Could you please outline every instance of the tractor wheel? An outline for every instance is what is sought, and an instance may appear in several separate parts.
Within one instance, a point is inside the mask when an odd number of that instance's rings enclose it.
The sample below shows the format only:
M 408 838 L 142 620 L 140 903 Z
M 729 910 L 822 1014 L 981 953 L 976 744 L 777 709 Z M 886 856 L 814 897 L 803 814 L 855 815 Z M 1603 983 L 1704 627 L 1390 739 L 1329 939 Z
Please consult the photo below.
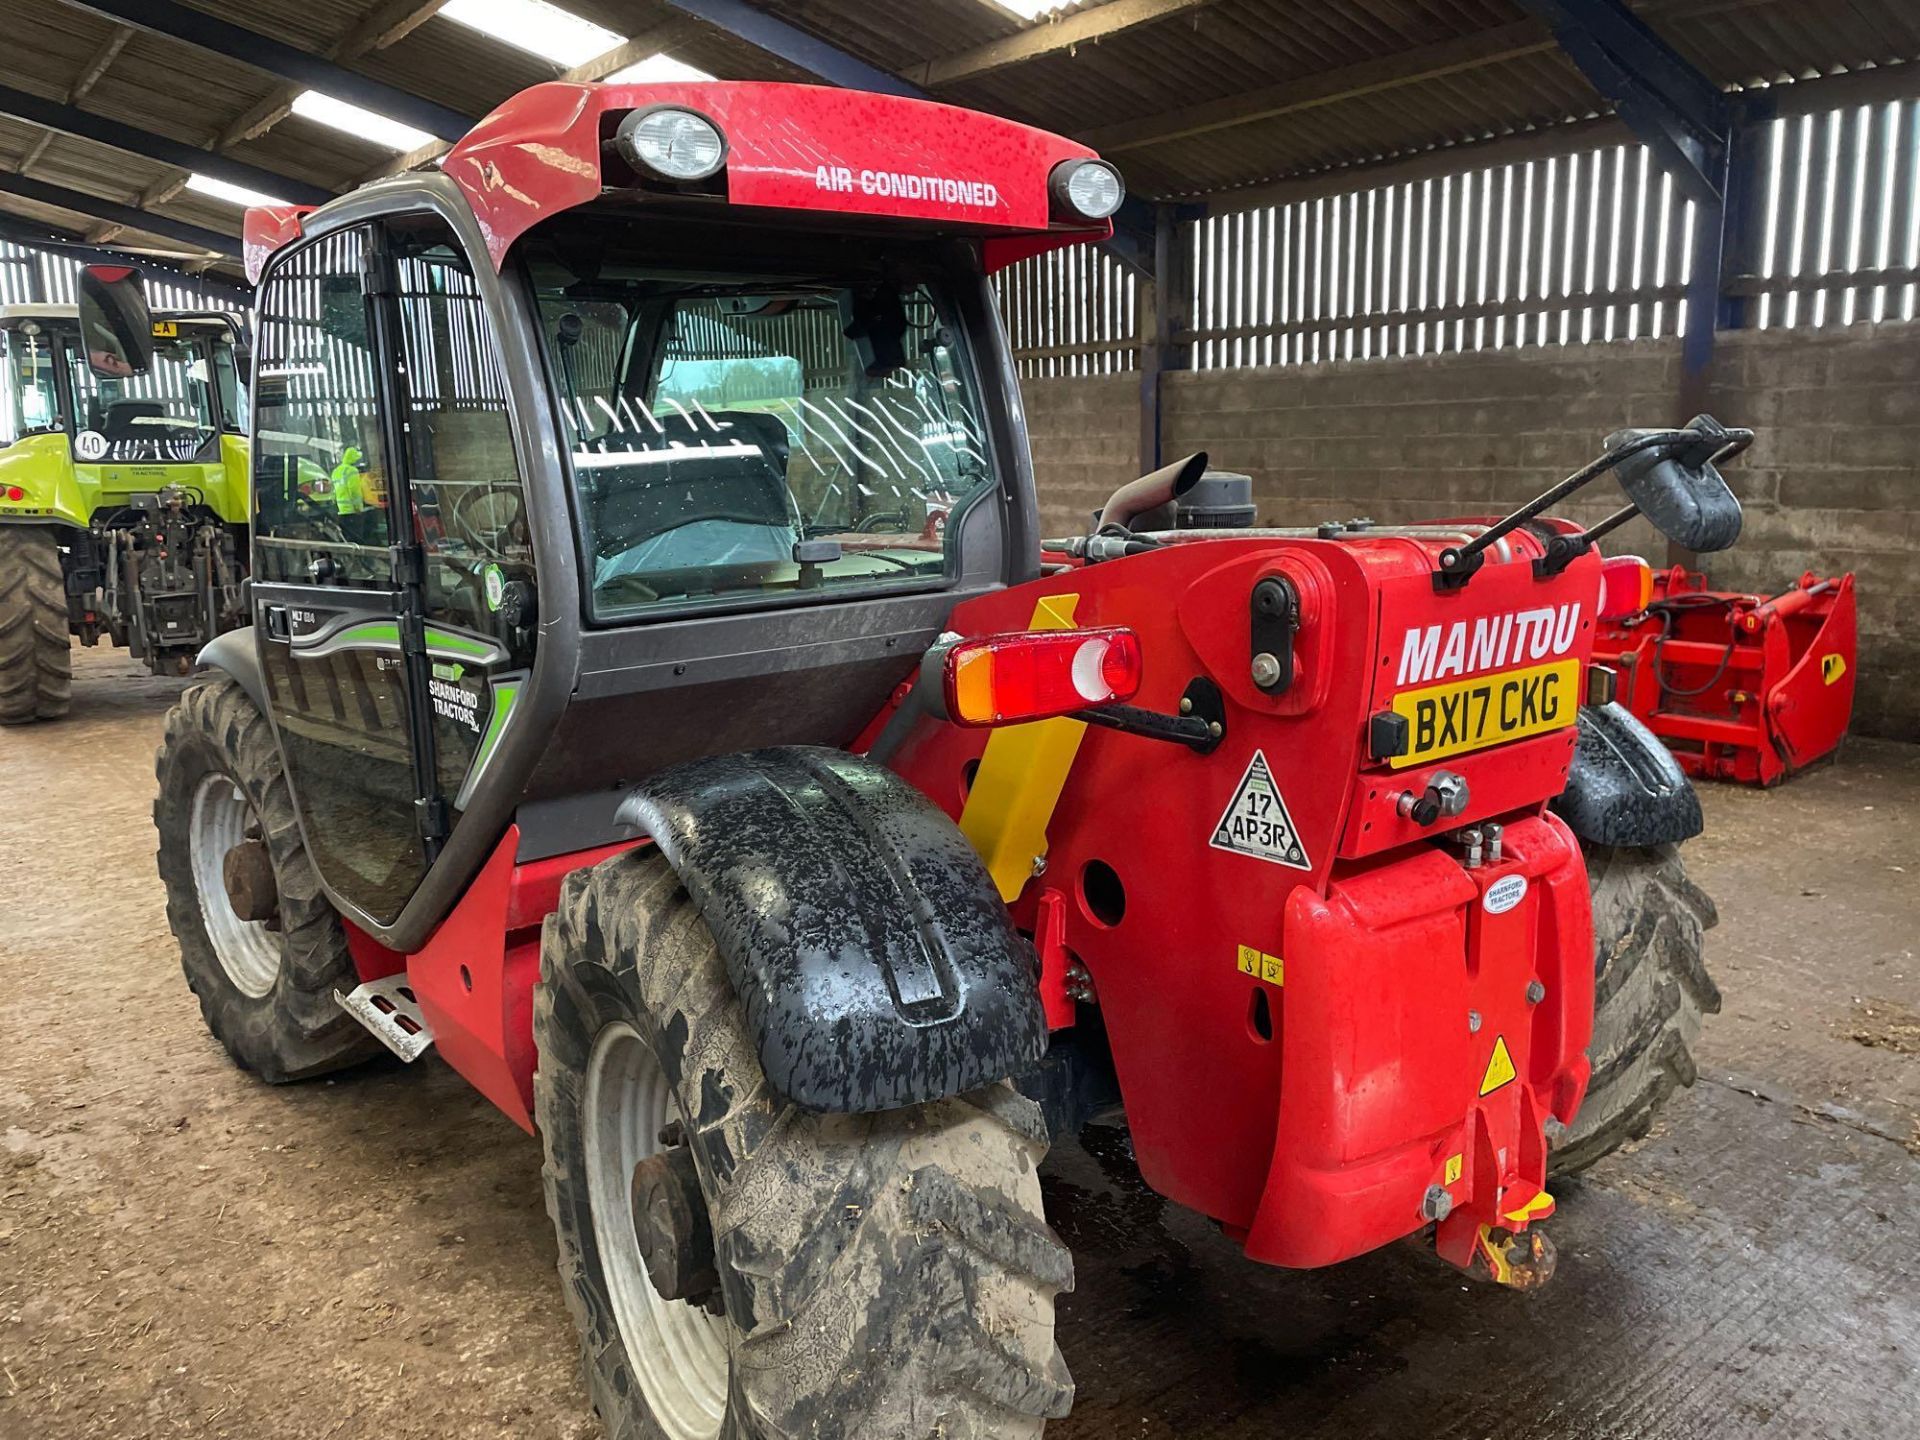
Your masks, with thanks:
M 58 544 L 53 531 L 43 526 L 0 525 L 0 724 L 18 724 L 65 717 L 70 707 L 72 662 L 68 636 L 68 612 Z
M 181 947 L 183 968 L 210 1030 L 240 1066 L 275 1084 L 331 1072 L 381 1052 L 377 1040 L 335 1003 L 334 991 L 348 992 L 359 983 L 342 925 L 323 893 L 298 826 L 280 756 L 267 719 L 235 681 L 219 675 L 188 687 L 168 715 L 156 764 L 159 785 L 154 814 L 159 837 L 158 867 L 166 892 L 169 924 Z
M 1675 1089 L 1693 1084 L 1697 1074 L 1693 1051 L 1706 1014 L 1719 1012 L 1722 999 L 1701 958 L 1704 932 L 1718 921 L 1713 903 L 1686 875 L 1676 847 L 1638 848 L 1588 846 L 1586 852 L 1592 898 L 1596 953 L 1596 1011 L 1590 1053 L 1593 1071 L 1586 1099 L 1567 1137 L 1551 1158 L 1554 1173 L 1574 1173 L 1648 1132 L 1655 1115 Z
M 533 1016 L 539 1061 L 534 1085 L 547 1205 L 556 1226 L 562 1287 L 582 1341 L 590 1397 L 613 1440 L 770 1440 L 774 1437 L 1033 1437 L 1070 1407 L 1072 1384 L 1054 1340 L 1054 1294 L 1071 1286 L 1071 1256 L 1044 1222 L 1036 1167 L 1047 1145 L 1040 1110 L 1005 1083 L 929 1105 L 857 1117 L 806 1112 L 771 1093 L 716 943 L 673 871 L 656 852 L 632 852 L 570 877 L 546 928 Z

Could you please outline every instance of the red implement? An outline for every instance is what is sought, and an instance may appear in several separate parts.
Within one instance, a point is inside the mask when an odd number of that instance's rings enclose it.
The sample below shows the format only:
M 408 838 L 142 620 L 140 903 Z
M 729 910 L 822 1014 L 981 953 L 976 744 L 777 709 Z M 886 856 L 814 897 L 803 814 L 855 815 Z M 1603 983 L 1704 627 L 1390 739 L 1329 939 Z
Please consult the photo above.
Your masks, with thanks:
M 1830 753 L 1839 743 L 1850 721 L 1857 668 L 1857 621 L 1853 574 L 1822 578 L 1810 572 L 1777 598 L 1708 590 L 1705 576 L 1677 567 L 1655 575 L 1653 600 L 1644 613 L 1602 623 L 1594 660 L 1618 670 L 1620 700 L 1667 744 L 1690 775 L 1769 786 Z

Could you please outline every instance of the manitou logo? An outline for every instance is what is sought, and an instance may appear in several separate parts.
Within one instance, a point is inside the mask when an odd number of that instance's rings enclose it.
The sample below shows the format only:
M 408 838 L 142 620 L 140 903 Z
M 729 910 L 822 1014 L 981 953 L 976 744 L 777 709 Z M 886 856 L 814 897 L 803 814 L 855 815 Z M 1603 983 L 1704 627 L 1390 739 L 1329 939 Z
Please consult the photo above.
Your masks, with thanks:
M 1520 663 L 1562 657 L 1570 651 L 1579 629 L 1582 604 L 1572 603 L 1457 621 L 1450 624 L 1407 629 L 1397 680 L 1400 687 L 1509 667 Z

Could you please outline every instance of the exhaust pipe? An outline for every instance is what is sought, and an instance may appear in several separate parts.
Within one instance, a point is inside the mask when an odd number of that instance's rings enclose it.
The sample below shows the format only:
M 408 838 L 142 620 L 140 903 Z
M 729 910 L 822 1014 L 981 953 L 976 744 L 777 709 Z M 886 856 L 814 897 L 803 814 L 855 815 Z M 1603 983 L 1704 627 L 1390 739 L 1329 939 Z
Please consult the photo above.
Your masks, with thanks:
M 1207 452 L 1198 452 L 1141 477 L 1121 487 L 1113 493 L 1099 515 L 1096 531 L 1104 531 L 1111 525 L 1129 529 L 1132 520 L 1157 508 L 1169 504 L 1193 488 L 1208 468 Z

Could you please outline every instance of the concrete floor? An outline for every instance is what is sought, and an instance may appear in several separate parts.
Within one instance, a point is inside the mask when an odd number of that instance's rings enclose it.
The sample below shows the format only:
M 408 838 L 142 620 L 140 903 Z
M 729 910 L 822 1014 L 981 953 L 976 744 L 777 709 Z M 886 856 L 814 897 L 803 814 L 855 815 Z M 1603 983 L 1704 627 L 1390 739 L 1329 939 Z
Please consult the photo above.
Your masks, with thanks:
M 1841 761 L 1770 795 L 1715 787 L 1689 862 L 1722 911 L 1708 956 L 1727 999 L 1704 1039 L 1704 1076 L 1643 1145 L 1562 1189 L 1559 1278 L 1534 1297 L 1478 1288 L 1405 1248 L 1311 1275 L 1250 1267 L 1204 1223 L 1143 1191 L 1111 1132 L 1057 1150 L 1047 1188 L 1050 1215 L 1077 1255 L 1078 1290 L 1061 1304 L 1060 1337 L 1080 1387 L 1076 1412 L 1049 1437 L 1670 1437 L 1911 1437 L 1920 1425 L 1920 749 L 1856 743 Z M 205 1033 L 181 979 L 152 869 L 151 756 L 176 684 L 143 678 L 120 656 L 83 654 L 72 721 L 0 734 L 0 1060 L 0 1437 L 192 1437 L 592 1437 L 538 1191 L 538 1149 L 438 1063 L 379 1067 L 331 1082 L 272 1092 L 235 1071 Z

